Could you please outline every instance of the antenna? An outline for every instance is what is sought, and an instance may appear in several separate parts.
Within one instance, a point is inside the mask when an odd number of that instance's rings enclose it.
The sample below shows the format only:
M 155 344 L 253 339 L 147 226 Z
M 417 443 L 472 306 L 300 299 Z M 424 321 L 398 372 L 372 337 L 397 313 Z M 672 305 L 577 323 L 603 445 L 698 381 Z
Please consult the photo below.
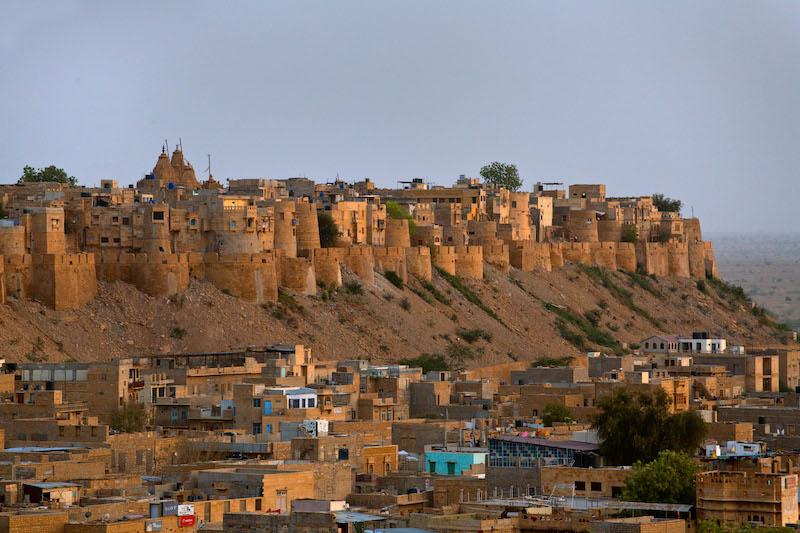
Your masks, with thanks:
M 206 170 L 208 174 L 209 179 L 210 179 L 212 175 L 211 172 L 211 154 L 209 154 L 207 155 L 208 159 L 208 166 Z
M 165 139 L 165 143 L 167 151 L 168 151 L 169 147 L 168 139 Z
M 181 151 L 183 151 L 182 144 L 182 140 L 180 136 L 179 139 L 179 146 Z

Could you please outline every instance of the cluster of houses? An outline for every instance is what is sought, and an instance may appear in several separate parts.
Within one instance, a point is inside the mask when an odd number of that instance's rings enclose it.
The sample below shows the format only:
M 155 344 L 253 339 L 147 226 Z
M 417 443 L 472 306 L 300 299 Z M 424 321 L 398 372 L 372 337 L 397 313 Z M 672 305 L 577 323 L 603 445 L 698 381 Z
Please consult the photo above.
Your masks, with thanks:
M 655 336 L 643 340 L 629 356 L 589 353 L 555 367 L 519 362 L 458 372 L 429 372 L 399 364 L 376 365 L 364 360 L 320 360 L 305 346 L 276 344 L 229 352 L 156 355 L 93 363 L 4 363 L 0 375 L 0 532 L 263 531 L 397 532 L 558 531 L 688 531 L 700 520 L 780 526 L 798 523 L 798 481 L 800 349 L 745 349 L 698 332 L 688 336 Z M 695 411 L 707 422 L 707 438 L 694 457 L 702 469 L 696 480 L 696 504 L 646 503 L 623 500 L 632 465 L 611 465 L 601 453 L 598 436 L 589 421 L 599 399 L 620 387 L 643 392 L 666 391 L 671 412 Z M 553 404 L 568 408 L 569 419 L 544 425 L 544 411 Z

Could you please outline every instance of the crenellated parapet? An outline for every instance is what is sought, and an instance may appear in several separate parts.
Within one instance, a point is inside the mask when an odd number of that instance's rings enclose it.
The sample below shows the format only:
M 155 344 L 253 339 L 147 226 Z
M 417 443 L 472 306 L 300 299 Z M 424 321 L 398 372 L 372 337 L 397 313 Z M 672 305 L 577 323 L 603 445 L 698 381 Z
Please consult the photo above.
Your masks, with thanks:
M 96 296 L 97 289 L 94 254 L 78 253 L 74 254 L 36 254 L 32 256 L 32 267 L 31 298 L 56 310 L 81 308 Z
M 483 247 L 479 246 L 457 246 L 455 249 L 455 272 L 457 276 L 469 279 L 482 279 L 484 274 L 483 263 L 484 259 L 483 252 Z
M 276 252 L 266 252 L 258 254 L 220 254 L 210 253 L 204 255 L 203 260 L 205 280 L 211 283 L 221 291 L 253 303 L 277 302 L 279 281 L 278 270 L 278 258 Z
M 408 282 L 408 273 L 406 259 L 406 249 L 409 247 L 374 247 L 373 252 L 375 265 L 375 269 L 380 272 L 392 271 L 396 273 L 404 282 Z M 387 230 L 387 242 L 389 233 Z
M 432 281 L 432 273 L 431 250 L 425 246 L 411 247 L 406 249 L 406 259 L 407 271 L 409 275 L 428 281 Z

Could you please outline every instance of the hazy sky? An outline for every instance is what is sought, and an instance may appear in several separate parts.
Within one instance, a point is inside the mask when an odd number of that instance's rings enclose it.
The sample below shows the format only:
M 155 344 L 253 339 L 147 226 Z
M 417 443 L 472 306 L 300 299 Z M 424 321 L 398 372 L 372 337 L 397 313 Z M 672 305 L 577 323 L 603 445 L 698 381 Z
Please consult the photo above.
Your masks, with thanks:
M 516 162 L 528 188 L 538 179 L 607 183 L 610 196 L 662 192 L 682 198 L 703 219 L 705 230 L 796 230 L 800 182 L 800 2 L 706 1 L 552 2 L 343 1 L 237 2 L 36 2 L 4 2 L 0 19 L 0 182 L 15 182 L 24 165 L 59 165 L 88 185 L 110 176 L 129 184 L 151 169 L 165 137 L 172 145 L 182 136 L 185 153 L 201 175 L 210 152 L 216 178 L 306 176 L 319 180 L 370 177 L 384 185 L 417 175 L 445 185 L 461 173 L 476 175 L 481 165 L 492 160 Z

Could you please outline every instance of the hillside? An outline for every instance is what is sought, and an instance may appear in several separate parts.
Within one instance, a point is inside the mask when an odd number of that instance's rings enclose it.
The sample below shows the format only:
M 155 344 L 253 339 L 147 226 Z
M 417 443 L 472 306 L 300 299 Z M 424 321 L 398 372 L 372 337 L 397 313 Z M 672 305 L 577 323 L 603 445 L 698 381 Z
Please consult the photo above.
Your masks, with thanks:
M 280 342 L 307 344 L 322 359 L 369 357 L 374 361 L 389 361 L 431 353 L 446 354 L 450 360 L 467 366 L 570 355 L 595 347 L 607 352 L 622 351 L 624 343 L 633 344 L 652 334 L 705 330 L 745 344 L 777 344 L 786 336 L 767 319 L 750 312 L 748 303 L 716 281 L 699 284 L 689 279 L 654 279 L 639 275 L 570 265 L 552 273 L 499 272 L 488 267 L 484 281 L 448 280 L 437 272 L 427 288 L 416 281 L 401 289 L 377 275 L 375 287 L 362 287 L 347 273 L 345 287 L 310 297 L 282 293 L 280 303 L 265 306 L 247 303 L 220 292 L 208 283 L 194 281 L 186 294 L 171 298 L 152 298 L 123 283 L 100 284 L 98 297 L 82 310 L 54 311 L 33 302 L 10 299 L 0 310 L 0 341 L 7 361 L 91 361 L 129 355 L 193 351 L 216 351 Z M 461 293 L 453 283 L 466 288 Z

